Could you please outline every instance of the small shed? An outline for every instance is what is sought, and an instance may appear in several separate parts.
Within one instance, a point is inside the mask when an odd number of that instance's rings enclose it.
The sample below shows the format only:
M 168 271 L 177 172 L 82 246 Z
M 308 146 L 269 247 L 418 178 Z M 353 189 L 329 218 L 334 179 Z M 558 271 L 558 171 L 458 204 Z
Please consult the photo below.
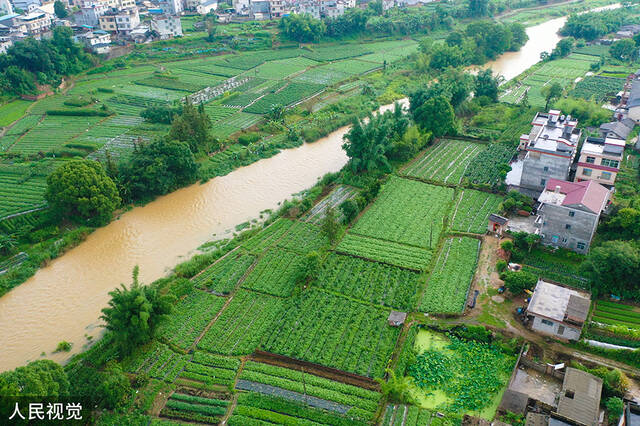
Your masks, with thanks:
M 388 317 L 388 322 L 390 326 L 398 327 L 403 325 L 407 317 L 407 313 L 403 312 L 395 311 L 391 311 Z
M 529 404 L 529 396 L 521 392 L 511 389 L 507 389 L 504 393 L 498 409 L 502 412 L 510 412 L 522 415 L 525 415 L 527 411 L 527 407 Z
M 490 214 L 488 222 L 488 231 L 498 236 L 502 236 L 503 232 L 507 229 L 508 219 L 499 215 L 495 214 Z

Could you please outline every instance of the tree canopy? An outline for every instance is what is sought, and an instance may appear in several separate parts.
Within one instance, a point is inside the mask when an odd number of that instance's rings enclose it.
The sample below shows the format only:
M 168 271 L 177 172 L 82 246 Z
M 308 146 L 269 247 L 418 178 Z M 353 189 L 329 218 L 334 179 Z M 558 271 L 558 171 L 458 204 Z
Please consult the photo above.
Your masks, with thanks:
M 454 132 L 456 125 L 454 110 L 448 99 L 444 96 L 440 95 L 429 98 L 421 104 L 417 100 L 419 95 L 415 94 L 411 96 L 411 103 L 413 110 L 413 116 L 414 120 L 424 131 L 428 131 L 435 137 L 440 137 Z M 416 99 L 416 103 L 414 108 L 414 99 Z
M 0 396 L 59 397 L 63 397 L 68 396 L 70 387 L 68 378 L 63 369 L 59 364 L 49 360 L 39 360 L 30 363 L 24 367 L 19 367 L 14 370 L 0 373 Z
M 287 16 L 282 17 L 279 24 L 279 27 L 282 32 L 287 38 L 300 42 L 317 42 L 326 32 L 327 28 L 324 22 L 314 18 L 308 14 L 292 14 Z
M 592 247 L 582 267 L 583 271 L 593 283 L 592 288 L 594 292 L 601 295 L 610 294 L 615 294 L 625 298 L 640 300 L 640 282 L 638 278 L 640 274 L 640 249 L 632 242 L 614 240 L 605 242 L 600 246 Z
M 199 105 L 197 109 L 187 100 L 184 104 L 179 115 L 174 116 L 171 128 L 169 132 L 169 138 L 187 143 L 192 152 L 195 153 L 202 151 L 206 152 L 210 150 L 215 143 L 209 132 L 212 126 L 210 117 L 205 113 L 203 105 Z
M 96 225 L 102 225 L 109 222 L 115 209 L 119 206 L 121 201 L 116 187 L 112 179 L 108 176 L 100 163 L 90 160 L 72 160 L 63 164 L 47 177 L 47 187 L 44 195 L 54 213 L 61 217 L 68 217 L 78 220 L 84 220 Z

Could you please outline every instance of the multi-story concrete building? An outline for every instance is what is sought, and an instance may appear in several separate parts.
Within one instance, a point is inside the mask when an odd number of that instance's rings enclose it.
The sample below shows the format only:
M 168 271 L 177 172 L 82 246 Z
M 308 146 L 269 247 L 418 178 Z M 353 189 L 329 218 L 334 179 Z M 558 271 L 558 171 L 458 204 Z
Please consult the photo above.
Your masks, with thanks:
M 614 185 L 623 157 L 626 141 L 616 138 L 608 137 L 606 138 L 588 138 L 583 144 L 578 161 L 575 178 L 576 182 L 587 180 L 591 180 L 610 187 Z
M 119 10 L 111 10 L 99 17 L 100 28 L 105 31 L 127 34 L 137 27 L 140 23 L 139 13 L 137 7 Z
M 105 3 L 101 2 L 86 2 L 81 8 L 81 20 L 83 24 L 88 26 L 95 27 L 99 27 L 99 18 L 103 15 L 108 11 L 108 7 Z
M 564 180 L 568 179 L 571 165 L 574 159 L 581 132 L 577 127 L 578 121 L 570 116 L 561 115 L 560 111 L 551 110 L 547 113 L 537 113 L 532 122 L 532 129 L 529 135 L 522 135 L 520 139 L 520 148 L 527 151 L 523 163 L 523 169 L 520 186 L 532 192 L 538 193 L 542 191 L 549 179 L 557 179 Z
M 282 17 L 285 13 L 285 4 L 284 0 L 269 0 L 269 9 L 270 17 L 271 19 L 278 18 Z
M 531 329 L 540 333 L 568 340 L 577 341 L 580 337 L 582 328 L 589 312 L 590 302 L 590 294 L 585 292 L 554 284 L 543 280 L 539 280 L 527 308 L 527 315 L 529 319 Z
M 174 37 L 183 35 L 181 23 L 179 16 L 157 15 L 151 19 L 150 26 L 151 30 L 157 32 L 160 39 L 169 39 Z
M 41 5 L 42 4 L 40 0 L 13 0 L 12 2 L 14 7 L 23 11 L 27 11 L 30 5 L 34 5 L 37 7 Z
M 540 205 L 535 223 L 539 229 L 543 244 L 570 249 L 579 253 L 587 253 L 602 212 L 606 207 L 610 197 L 610 191 L 603 186 L 591 180 L 579 182 L 571 182 L 554 179 L 548 179 L 545 189 L 538 198 Z
M 32 12 L 25 15 L 20 15 L 16 20 L 18 25 L 23 25 L 26 29 L 26 34 L 30 36 L 38 36 L 50 30 L 52 22 L 52 16 L 46 13 L 41 11 L 36 10 Z
M 10 15 L 14 13 L 12 4 L 11 4 L 9 0 L 0 0 L 0 16 L 5 15 Z
M 89 49 L 93 52 L 99 54 L 106 54 L 110 52 L 110 48 L 111 38 L 109 33 L 103 30 L 97 30 L 95 31 L 91 31 L 81 34 L 77 36 L 78 40 L 81 42 Z
M 163 0 L 157 4 L 163 9 L 164 13 L 171 15 L 181 15 L 184 10 L 183 0 Z

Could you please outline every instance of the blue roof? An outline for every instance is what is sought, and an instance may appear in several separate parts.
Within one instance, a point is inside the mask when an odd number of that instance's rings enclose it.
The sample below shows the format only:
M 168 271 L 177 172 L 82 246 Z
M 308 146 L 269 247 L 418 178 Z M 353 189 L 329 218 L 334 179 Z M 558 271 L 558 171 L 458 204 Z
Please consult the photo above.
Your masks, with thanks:
M 154 14 L 162 14 L 164 12 L 162 8 L 149 8 L 148 11 L 149 13 Z
M 20 15 L 13 13 L 15 14 L 9 14 L 1 16 L 0 17 L 0 21 L 9 20 L 7 19 L 12 19 L 19 16 Z

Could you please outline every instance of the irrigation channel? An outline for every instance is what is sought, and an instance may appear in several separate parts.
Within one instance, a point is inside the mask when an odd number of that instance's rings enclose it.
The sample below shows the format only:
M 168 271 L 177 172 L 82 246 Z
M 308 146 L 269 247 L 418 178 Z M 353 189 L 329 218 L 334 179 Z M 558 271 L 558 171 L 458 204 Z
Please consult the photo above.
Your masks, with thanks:
M 148 283 L 164 275 L 174 266 L 194 253 L 194 249 L 207 241 L 228 236 L 236 225 L 258 217 L 261 211 L 277 208 L 279 202 L 313 185 L 324 174 L 340 170 L 347 163 L 347 156 L 341 148 L 343 135 L 349 130 L 344 126 L 316 142 L 282 152 L 275 156 L 236 170 L 225 176 L 215 178 L 204 184 L 196 184 L 159 198 L 145 206 L 135 208 L 121 215 L 119 219 L 93 233 L 82 243 L 37 272 L 32 278 L 0 298 L 0 371 L 11 369 L 37 359 L 45 352 L 47 358 L 62 362 L 83 349 L 89 335 L 98 338 L 101 333 L 100 311 L 109 301 L 108 292 L 123 283 L 130 283 L 133 266 L 139 265 L 141 281 Z M 551 51 L 560 38 L 556 33 L 562 26 L 566 18 L 558 18 L 527 29 L 529 40 L 519 52 L 508 53 L 488 65 L 508 79 L 519 74 L 538 61 L 541 51 Z M 74 344 L 71 352 L 51 354 L 62 339 Z M 392 104 L 380 109 L 391 109 Z

